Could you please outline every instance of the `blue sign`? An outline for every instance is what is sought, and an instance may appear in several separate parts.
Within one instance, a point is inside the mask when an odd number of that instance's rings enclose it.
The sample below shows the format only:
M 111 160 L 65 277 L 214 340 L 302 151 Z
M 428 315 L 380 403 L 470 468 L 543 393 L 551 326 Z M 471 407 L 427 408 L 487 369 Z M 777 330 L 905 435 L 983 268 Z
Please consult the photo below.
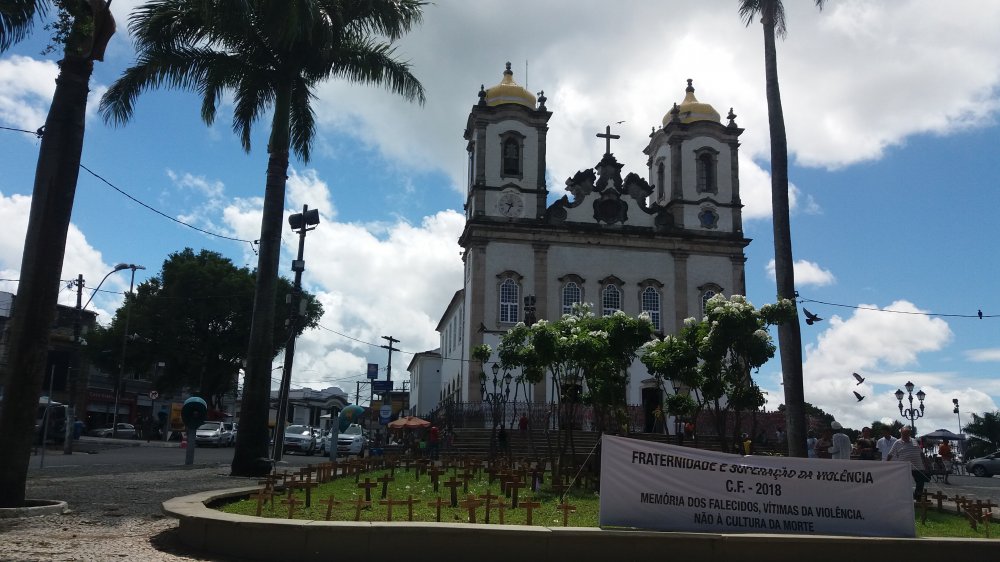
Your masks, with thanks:
M 372 383 L 372 391 L 377 394 L 384 394 L 390 392 L 392 387 L 391 386 L 391 381 L 375 380 Z
M 367 378 L 373 381 L 378 378 L 378 364 L 374 363 L 367 363 Z

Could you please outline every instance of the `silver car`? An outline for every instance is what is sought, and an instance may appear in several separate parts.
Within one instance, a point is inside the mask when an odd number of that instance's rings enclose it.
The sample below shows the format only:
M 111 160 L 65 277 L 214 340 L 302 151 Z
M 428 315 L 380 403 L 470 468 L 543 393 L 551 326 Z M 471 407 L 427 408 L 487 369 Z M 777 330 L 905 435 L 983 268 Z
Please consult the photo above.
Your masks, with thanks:
M 210 445 L 218 447 L 228 446 L 230 444 L 231 434 L 226 428 L 223 422 L 212 421 L 203 423 L 196 431 L 196 441 L 199 446 L 206 445 Z
M 283 445 L 283 450 L 286 452 L 294 451 L 301 452 L 307 455 L 311 456 L 317 451 L 317 441 L 312 428 L 304 425 L 290 425 L 285 430 Z
M 978 477 L 990 477 L 1000 473 L 1000 450 L 989 455 L 970 460 L 966 464 L 966 470 L 970 473 Z

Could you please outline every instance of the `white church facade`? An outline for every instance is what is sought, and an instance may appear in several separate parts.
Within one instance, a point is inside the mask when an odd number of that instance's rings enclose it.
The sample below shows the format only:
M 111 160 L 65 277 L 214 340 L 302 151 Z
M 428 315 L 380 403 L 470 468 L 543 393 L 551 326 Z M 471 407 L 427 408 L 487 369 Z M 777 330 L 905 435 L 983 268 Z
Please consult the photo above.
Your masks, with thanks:
M 592 304 L 595 314 L 610 314 L 618 309 L 630 315 L 649 313 L 659 334 L 674 333 L 688 316 L 701 317 L 704 300 L 715 294 L 745 294 L 745 248 L 750 241 L 743 236 L 738 166 L 739 129 L 731 110 L 724 125 L 711 105 L 698 102 L 690 79 L 682 102 L 674 104 L 651 134 L 643 154 L 625 159 L 645 161 L 643 173 L 625 172 L 612 152 L 610 127 L 597 135 L 606 140 L 604 155 L 580 162 L 582 170 L 566 180 L 567 194 L 550 204 L 546 176 L 547 123 L 551 117 L 543 91 L 537 97 L 514 82 L 509 62 L 499 85 L 480 89 L 478 103 L 472 107 L 464 134 L 468 156 L 466 223 L 459 242 L 463 250 L 464 285 L 456 291 L 437 328 L 441 335 L 439 349 L 416 356 L 408 369 L 414 377 L 411 408 L 419 415 L 429 413 L 443 401 L 480 402 L 480 371 L 490 372 L 491 365 L 480 365 L 470 359 L 470 350 L 484 342 L 495 349 L 503 333 L 526 318 L 555 320 L 579 302 Z M 627 403 L 650 405 L 662 399 L 638 360 L 631 369 Z M 549 402 L 553 391 L 547 382 L 530 389 L 530 401 Z

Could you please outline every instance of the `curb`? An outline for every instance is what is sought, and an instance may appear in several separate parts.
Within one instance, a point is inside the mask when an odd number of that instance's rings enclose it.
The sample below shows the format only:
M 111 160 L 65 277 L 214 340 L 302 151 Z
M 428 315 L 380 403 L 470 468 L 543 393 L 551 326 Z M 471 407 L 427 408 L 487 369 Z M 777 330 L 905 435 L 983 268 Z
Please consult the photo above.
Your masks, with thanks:
M 0 519 L 12 519 L 65 513 L 68 509 L 67 502 L 59 500 L 33 499 L 25 499 L 26 506 L 15 508 L 0 508 Z

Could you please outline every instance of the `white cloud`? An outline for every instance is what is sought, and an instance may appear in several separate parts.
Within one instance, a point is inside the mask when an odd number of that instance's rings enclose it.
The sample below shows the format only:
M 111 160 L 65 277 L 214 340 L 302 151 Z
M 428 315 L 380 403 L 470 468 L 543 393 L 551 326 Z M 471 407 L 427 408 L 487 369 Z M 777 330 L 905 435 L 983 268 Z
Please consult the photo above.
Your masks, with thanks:
M 835 283 L 836 279 L 832 272 L 823 268 L 816 263 L 803 260 L 799 260 L 794 262 L 793 266 L 796 286 L 827 286 Z M 775 279 L 775 260 L 771 259 L 766 266 L 766 270 L 769 277 Z
M 1000 362 L 1000 348 L 990 348 L 986 349 L 979 349 L 967 350 L 965 354 L 968 360 L 976 362 Z
M 37 60 L 27 56 L 12 55 L 8 58 L 0 59 L 0 123 L 9 126 L 33 131 L 44 125 L 48 110 L 55 87 L 55 79 L 58 74 L 58 68 L 54 61 L 46 60 Z

